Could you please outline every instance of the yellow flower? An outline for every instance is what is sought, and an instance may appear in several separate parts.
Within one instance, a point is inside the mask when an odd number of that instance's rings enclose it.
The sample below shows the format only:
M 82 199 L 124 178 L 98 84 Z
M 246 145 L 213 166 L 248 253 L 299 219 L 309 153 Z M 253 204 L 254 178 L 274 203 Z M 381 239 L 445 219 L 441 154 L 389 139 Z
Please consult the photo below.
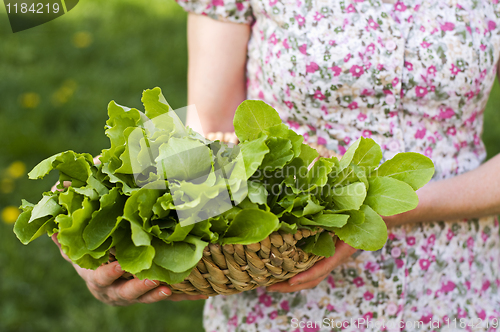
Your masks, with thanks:
M 20 101 L 22 106 L 26 108 L 35 108 L 39 105 L 40 101 L 40 97 L 37 93 L 31 92 L 27 93 L 25 93 L 21 95 Z
M 75 47 L 80 48 L 87 48 L 92 42 L 93 41 L 92 36 L 89 32 L 84 31 L 80 31 L 80 32 L 75 33 L 72 40 Z
M 53 93 L 52 97 L 52 101 L 54 105 L 58 106 L 64 104 L 69 101 L 69 100 L 73 95 L 76 89 L 77 85 L 76 81 L 75 81 L 71 79 L 67 79 L 63 84 L 57 91 Z
M 21 212 L 17 207 L 13 206 L 6 206 L 2 211 L 2 218 L 4 222 L 9 223 L 14 223 L 17 219 Z
M 0 191 L 5 194 L 9 194 L 9 193 L 13 192 L 15 185 L 14 186 L 14 181 L 10 178 L 3 178 L 0 182 Z
M 7 173 L 13 178 L 18 178 L 24 175 L 26 171 L 26 167 L 24 163 L 21 161 L 14 161 L 7 169 Z

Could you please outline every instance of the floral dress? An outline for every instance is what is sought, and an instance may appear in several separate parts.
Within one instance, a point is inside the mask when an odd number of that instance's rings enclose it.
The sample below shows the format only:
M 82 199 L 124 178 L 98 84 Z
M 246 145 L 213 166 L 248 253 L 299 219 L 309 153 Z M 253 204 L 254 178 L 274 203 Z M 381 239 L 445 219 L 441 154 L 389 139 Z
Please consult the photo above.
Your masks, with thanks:
M 497 0 L 403 0 L 392 3 L 368 0 L 177 0 L 185 10 L 223 21 L 251 24 L 251 38 L 248 45 L 247 79 L 248 99 L 261 99 L 276 108 L 285 122 L 309 142 L 317 143 L 342 154 L 350 144 L 361 136 L 373 138 L 382 147 L 385 161 L 399 152 L 414 151 L 430 157 L 436 165 L 434 180 L 449 178 L 478 167 L 487 155 L 481 138 L 484 109 L 495 77 L 500 51 L 500 5 Z M 418 223 L 390 229 L 387 244 L 377 252 L 359 251 L 345 264 L 337 268 L 315 288 L 287 294 L 268 293 L 262 288 L 230 296 L 217 296 L 207 300 L 204 312 L 204 326 L 207 331 L 438 331 L 497 331 L 500 314 L 500 248 L 498 219 L 494 216 L 476 219 Z

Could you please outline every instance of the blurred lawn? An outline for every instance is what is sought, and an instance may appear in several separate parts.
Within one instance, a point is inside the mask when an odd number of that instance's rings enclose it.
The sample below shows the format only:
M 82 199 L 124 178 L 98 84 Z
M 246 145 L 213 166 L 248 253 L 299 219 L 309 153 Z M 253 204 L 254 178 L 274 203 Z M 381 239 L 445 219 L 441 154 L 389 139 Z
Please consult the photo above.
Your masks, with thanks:
M 147 5 L 143 2 L 131 0 L 87 0 L 80 2 L 76 8 L 66 15 L 49 23 L 20 33 L 12 34 L 3 6 L 0 5 L 0 207 L 4 219 L 10 219 L 16 210 L 3 209 L 8 206 L 18 206 L 22 197 L 34 203 L 40 199 L 41 193 L 55 182 L 55 173 L 42 181 L 28 181 L 26 173 L 39 161 L 53 154 L 70 149 L 80 152 L 89 152 L 95 155 L 109 145 L 103 129 L 107 117 L 106 105 L 112 98 L 119 104 L 142 109 L 140 98 L 142 89 L 160 86 L 169 103 L 175 108 L 186 106 L 186 69 L 187 65 L 185 32 L 186 14 L 171 0 L 150 0 Z M 0 331 L 149 331 L 201 331 L 202 302 L 165 302 L 152 305 L 136 305 L 124 308 L 105 306 L 92 297 L 72 267 L 62 259 L 56 247 L 45 235 L 28 246 L 22 246 L 12 232 L 12 225 L 0 220 Z M 484 137 L 490 157 L 500 152 L 500 89 L 496 81 L 486 112 Z

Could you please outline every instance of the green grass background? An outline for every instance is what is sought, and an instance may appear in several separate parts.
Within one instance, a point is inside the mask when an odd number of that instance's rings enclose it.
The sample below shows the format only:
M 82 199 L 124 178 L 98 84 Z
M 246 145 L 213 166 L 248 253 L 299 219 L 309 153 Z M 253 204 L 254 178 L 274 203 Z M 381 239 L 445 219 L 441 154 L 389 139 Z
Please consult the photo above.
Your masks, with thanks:
M 70 149 L 80 152 L 89 152 L 95 155 L 109 144 L 102 128 L 107 117 L 106 105 L 112 99 L 120 104 L 141 109 L 140 98 L 142 89 L 159 86 L 174 109 L 186 105 L 186 14 L 171 0 L 152 0 L 145 2 L 130 0 L 83 0 L 67 15 L 41 26 L 15 34 L 11 32 L 4 7 L 0 4 L 0 212 L 7 206 L 19 206 L 21 198 L 37 203 L 42 193 L 55 182 L 55 174 L 41 181 L 29 181 L 25 175 L 11 181 L 5 170 L 12 162 L 21 161 L 30 169 L 41 160 L 53 154 Z M 11 224 L 0 221 L 0 331 L 188 331 L 202 331 L 202 301 L 190 302 L 165 302 L 149 305 L 135 305 L 128 307 L 112 307 L 101 304 L 90 295 L 82 281 L 71 266 L 61 258 L 58 250 L 48 238 L 43 236 L 28 246 L 23 246 L 14 236 Z M 484 139 L 491 157 L 500 151 L 500 88 L 496 82 L 486 112 Z M 29 108 L 24 100 L 26 92 L 34 94 L 40 99 L 36 107 Z
M 142 109 L 140 98 L 143 89 L 159 86 L 173 108 L 186 106 L 186 74 L 187 70 L 186 13 L 171 0 L 151 0 L 147 2 L 128 0 L 83 0 L 69 13 L 47 24 L 15 34 L 11 31 L 3 4 L 0 4 L 0 178 L 7 175 L 3 171 L 14 161 L 23 161 L 29 170 L 41 160 L 55 153 L 70 149 L 96 155 L 109 144 L 103 128 L 107 117 L 107 105 L 111 99 L 122 105 Z M 44 235 L 28 246 L 24 246 L 13 236 L 12 225 L 0 221 L 0 331 L 75 331 L 202 331 L 202 313 L 203 301 L 165 302 L 149 305 L 138 304 L 128 307 L 109 307 L 95 300 L 73 268 L 63 260 L 54 244 Z M 55 174 L 41 181 L 29 181 L 26 175 L 14 181 L 15 189 L 10 193 L 0 193 L 0 210 L 9 205 L 18 206 L 22 197 L 36 203 L 55 180 Z M 36 93 L 39 97 L 39 104 L 34 108 L 22 107 L 24 93 Z M 91 43 L 85 48 L 76 47 L 81 34 L 91 38 Z

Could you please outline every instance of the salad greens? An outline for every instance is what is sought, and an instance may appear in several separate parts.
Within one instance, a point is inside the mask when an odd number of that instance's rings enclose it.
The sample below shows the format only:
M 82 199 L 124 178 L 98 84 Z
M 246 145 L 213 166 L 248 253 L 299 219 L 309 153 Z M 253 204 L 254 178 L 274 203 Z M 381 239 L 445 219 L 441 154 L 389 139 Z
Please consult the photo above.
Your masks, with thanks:
M 240 141 L 237 146 L 208 140 L 184 125 L 169 106 L 159 88 L 144 91 L 142 100 L 146 112 L 118 105 L 113 101 L 109 104 L 106 131 L 111 146 L 101 152 L 100 163 L 94 164 L 91 154 L 68 151 L 57 154 L 39 163 L 29 174 L 29 179 L 41 179 L 53 170 L 59 171 L 58 191 L 44 193 L 37 205 L 22 200 L 22 213 L 15 224 L 14 232 L 22 243 L 27 244 L 45 233 L 57 236 L 63 250 L 73 262 L 84 268 L 94 269 L 107 262 L 112 249 L 123 269 L 141 278 L 149 278 L 173 284 L 186 278 L 202 257 L 204 248 L 210 243 L 247 245 L 261 241 L 277 230 L 294 233 L 299 229 L 326 229 L 297 243 L 307 252 L 323 256 L 334 255 L 336 239 L 329 232 L 356 248 L 366 250 L 379 250 L 387 240 L 387 227 L 380 215 L 388 216 L 414 209 L 419 201 L 415 191 L 430 180 L 434 172 L 433 164 L 427 157 L 416 153 L 401 153 L 380 165 L 382 154 L 380 147 L 371 139 L 361 138 L 350 147 L 340 161 L 335 157 L 318 159 L 317 151 L 303 143 L 303 138 L 285 125 L 273 108 L 261 101 L 246 100 L 236 110 L 234 121 L 235 132 Z M 71 181 L 70 187 L 63 187 L 63 181 Z

